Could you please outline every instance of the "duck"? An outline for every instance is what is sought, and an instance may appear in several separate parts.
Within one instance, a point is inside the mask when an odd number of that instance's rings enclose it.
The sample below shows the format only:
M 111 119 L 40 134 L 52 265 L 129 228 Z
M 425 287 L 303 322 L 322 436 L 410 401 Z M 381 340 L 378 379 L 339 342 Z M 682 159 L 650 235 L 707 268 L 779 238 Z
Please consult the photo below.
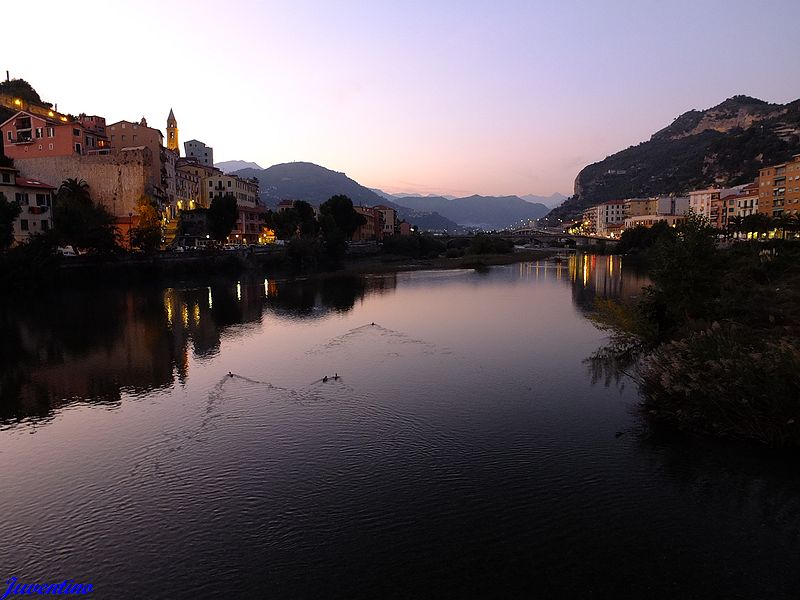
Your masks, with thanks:
M 328 380 L 328 376 L 326 375 L 322 378 L 322 382 L 327 382 Z

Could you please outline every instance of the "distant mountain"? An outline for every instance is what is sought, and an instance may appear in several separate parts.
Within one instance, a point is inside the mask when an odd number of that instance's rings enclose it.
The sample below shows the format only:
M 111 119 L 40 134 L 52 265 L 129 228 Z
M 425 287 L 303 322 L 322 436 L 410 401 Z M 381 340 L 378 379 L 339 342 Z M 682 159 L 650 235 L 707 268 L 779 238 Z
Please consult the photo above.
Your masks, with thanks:
M 447 199 L 455 199 L 457 196 L 446 195 L 428 194 L 410 193 L 412 192 L 404 193 L 389 193 L 377 188 L 368 188 L 370 189 L 379 195 L 385 198 L 393 201 L 407 197 L 443 197 Z
M 675 193 L 681 193 L 714 185 L 723 187 L 753 182 L 762 166 L 780 163 L 800 152 L 800 99 L 784 105 L 773 104 L 747 96 L 735 96 L 708 110 L 691 110 L 679 116 L 668 126 L 653 134 L 649 140 L 623 150 L 581 170 L 575 181 L 574 195 L 548 215 L 548 219 L 571 218 L 590 206 L 607 200 Z
M 262 169 L 259 165 L 253 162 L 249 162 L 241 160 L 232 160 L 230 161 L 225 161 L 217 163 L 214 166 L 227 174 L 233 173 L 240 170 L 247 169 Z
M 294 162 L 275 165 L 266 169 L 247 168 L 237 171 L 236 175 L 249 178 L 254 177 L 259 180 L 261 196 L 266 206 L 273 208 L 283 199 L 304 200 L 317 207 L 334 195 L 341 194 L 348 196 L 354 204 L 367 206 L 384 205 L 397 209 L 399 217 L 424 230 L 450 231 L 455 232 L 463 230 L 458 224 L 432 211 L 400 206 L 395 202 L 363 186 L 345 175 L 308 162 Z
M 528 202 L 517 196 L 507 196 L 495 197 L 474 195 L 469 197 L 449 199 L 442 197 L 402 197 L 395 200 L 398 204 L 417 210 L 435 211 L 449 219 L 467 227 L 475 227 L 485 229 L 501 229 L 531 219 L 537 219 L 545 215 L 549 209 L 543 204 L 535 204 Z
M 531 194 L 524 195 L 520 197 L 527 202 L 537 204 L 542 204 L 551 209 L 563 203 L 567 198 L 567 196 L 556 192 L 548 196 L 539 196 Z

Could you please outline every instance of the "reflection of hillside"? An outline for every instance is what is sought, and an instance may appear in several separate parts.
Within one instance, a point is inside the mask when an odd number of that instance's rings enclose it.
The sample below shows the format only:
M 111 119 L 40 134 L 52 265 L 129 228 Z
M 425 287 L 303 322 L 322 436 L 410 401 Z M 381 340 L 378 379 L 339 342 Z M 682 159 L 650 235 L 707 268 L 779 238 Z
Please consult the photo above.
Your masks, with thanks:
M 201 359 L 213 356 L 218 352 L 222 335 L 230 327 L 250 323 L 260 323 L 265 309 L 278 318 L 321 318 L 332 311 L 346 312 L 368 293 L 385 293 L 396 288 L 396 276 L 370 278 L 342 277 L 277 283 L 273 280 L 256 279 L 228 282 L 216 282 L 207 287 L 183 289 L 172 288 L 162 289 L 65 291 L 3 307 L 0 313 L 0 423 L 27 417 L 46 417 L 61 405 L 80 400 L 96 403 L 119 403 L 123 391 L 139 392 L 171 385 L 176 375 L 183 382 L 189 375 L 189 352 Z

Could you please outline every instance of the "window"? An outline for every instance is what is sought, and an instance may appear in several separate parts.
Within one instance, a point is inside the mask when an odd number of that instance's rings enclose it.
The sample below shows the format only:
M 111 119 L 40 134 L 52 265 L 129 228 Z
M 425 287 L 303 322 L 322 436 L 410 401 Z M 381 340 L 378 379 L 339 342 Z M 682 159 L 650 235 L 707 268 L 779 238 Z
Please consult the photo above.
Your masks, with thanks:
M 20 227 L 21 231 L 28 231 L 29 229 L 29 224 L 27 219 L 20 219 Z
M 49 221 L 47 220 L 43 220 L 41 224 L 42 230 L 45 231 L 49 230 Z
M 7 133 L 7 137 L 8 141 L 12 141 L 12 132 L 10 129 Z
M 80 143 L 75 143 L 75 151 L 77 154 L 81 154 L 82 148 Z
M 54 146 L 53 147 L 53 143 L 49 143 L 48 146 L 49 146 L 49 150 L 53 150 Z
M 35 131 L 35 137 L 38 139 L 43 137 L 42 131 L 43 132 L 42 128 L 36 128 Z
M 47 203 L 46 198 L 46 194 L 41 194 L 37 193 L 36 196 L 36 205 L 39 206 L 45 206 Z
M 73 135 L 76 137 L 80 137 L 81 133 L 79 129 L 75 128 L 73 128 Z
M 8 173 L 2 173 L 2 181 L 5 183 L 10 183 L 10 174 Z
M 125 137 L 124 133 L 121 137 L 121 139 L 124 143 L 125 139 Z

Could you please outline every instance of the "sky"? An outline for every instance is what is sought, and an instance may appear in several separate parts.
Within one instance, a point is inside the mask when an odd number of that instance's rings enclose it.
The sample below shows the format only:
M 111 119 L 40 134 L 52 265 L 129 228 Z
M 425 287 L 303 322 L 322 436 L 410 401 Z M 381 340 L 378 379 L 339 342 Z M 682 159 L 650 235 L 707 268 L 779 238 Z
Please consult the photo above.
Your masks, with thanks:
M 501 0 L 227 1 L 77 0 L 68 3 L 40 0 L 31 21 L 4 28 L 0 68 L 31 83 L 46 101 L 57 103 L 59 111 L 103 115 L 108 121 L 145 119 L 163 131 L 170 108 L 174 109 L 181 142 L 196 138 L 213 147 L 216 162 L 239 159 L 267 165 L 306 160 L 346 174 L 362 184 L 392 192 L 503 195 L 570 193 L 580 168 L 646 139 L 687 110 L 709 108 L 738 93 L 781 104 L 800 97 L 798 79 L 800 0 L 651 0 L 521 1 Z

